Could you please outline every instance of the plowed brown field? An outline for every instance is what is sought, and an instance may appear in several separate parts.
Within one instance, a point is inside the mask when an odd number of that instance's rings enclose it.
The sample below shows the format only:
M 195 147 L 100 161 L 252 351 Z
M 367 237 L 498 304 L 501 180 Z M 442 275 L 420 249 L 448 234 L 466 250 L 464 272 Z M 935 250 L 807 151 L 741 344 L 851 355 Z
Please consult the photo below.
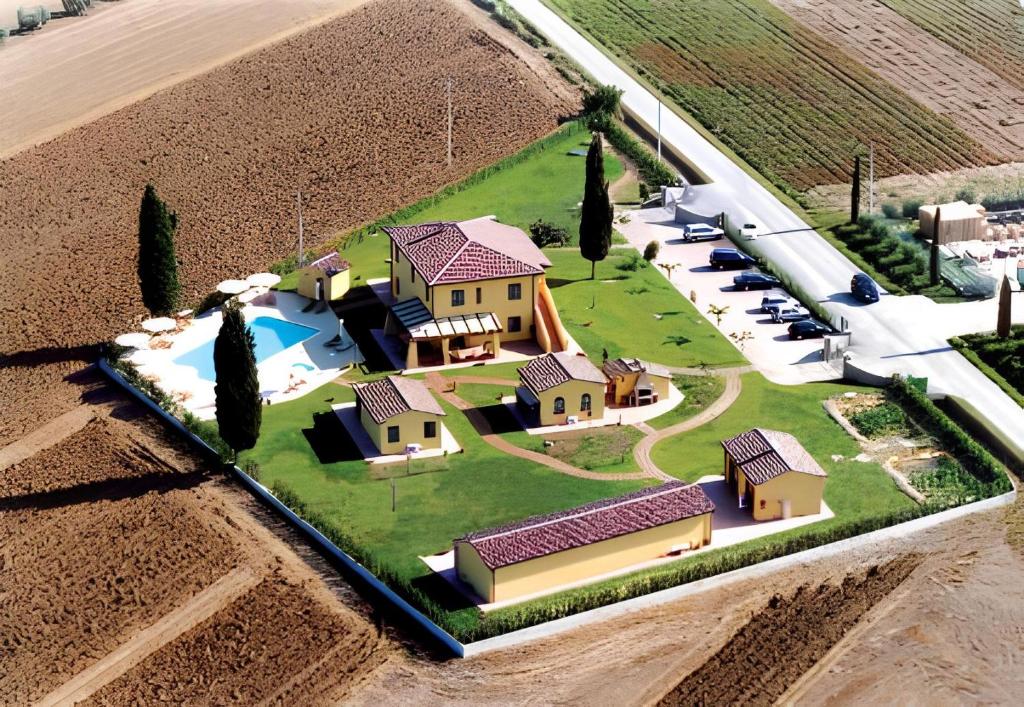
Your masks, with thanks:
M 96 355 L 91 346 L 129 328 L 141 312 L 135 275 L 137 208 L 144 183 L 151 180 L 181 219 L 177 248 L 189 302 L 196 302 L 220 280 L 262 270 L 295 248 L 295 191 L 303 190 L 307 240 L 314 246 L 343 229 L 372 219 L 418 199 L 522 147 L 556 127 L 558 117 L 573 110 L 570 94 L 551 69 L 532 68 L 455 6 L 442 0 L 425 0 L 410 12 L 401 0 L 377 0 L 356 11 L 233 62 L 0 162 L 0 327 L 5 332 L 0 347 L 0 388 L 30 388 L 41 398 L 38 407 L 5 395 L 0 401 L 0 443 L 16 438 L 42 409 L 45 417 L 70 405 L 77 391 L 64 388 L 57 399 L 45 397 L 44 389 Z M 451 169 L 445 163 L 446 105 L 443 81 L 454 78 L 454 157 Z

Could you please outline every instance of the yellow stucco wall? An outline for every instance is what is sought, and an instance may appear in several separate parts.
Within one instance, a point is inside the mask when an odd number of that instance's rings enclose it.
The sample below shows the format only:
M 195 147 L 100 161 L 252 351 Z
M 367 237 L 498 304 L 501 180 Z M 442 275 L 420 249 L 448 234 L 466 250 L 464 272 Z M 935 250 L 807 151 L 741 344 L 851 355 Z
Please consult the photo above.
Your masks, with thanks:
M 470 544 L 458 541 L 455 545 L 455 565 L 458 578 L 472 587 L 479 597 L 489 603 L 493 601 L 493 586 L 494 574 L 483 562 L 476 551 Z
M 539 404 L 539 420 L 541 426 L 565 424 L 568 416 L 577 415 L 581 421 L 602 418 L 605 412 L 604 399 L 605 387 L 603 383 L 594 383 L 585 381 L 571 380 L 542 393 L 538 396 Z M 584 393 L 591 393 L 591 410 L 589 414 L 580 410 L 581 398 Z M 565 401 L 565 412 L 561 414 L 554 414 L 554 402 L 556 397 L 562 397 Z
M 632 393 L 640 374 L 638 373 L 628 373 L 614 378 L 614 399 L 616 405 L 623 405 L 627 403 L 629 395 Z M 669 392 L 670 379 L 665 377 L 655 376 L 648 373 L 648 378 L 651 382 L 654 389 L 659 396 L 659 400 L 663 400 L 667 399 Z
M 525 340 L 533 338 L 531 328 L 534 323 L 534 276 L 526 276 L 444 285 L 437 285 L 432 288 L 430 308 L 435 318 L 481 312 L 494 312 L 498 317 L 502 326 L 501 341 Z M 460 289 L 464 291 L 464 305 L 453 307 L 451 303 L 451 291 Z M 508 288 L 509 284 L 519 284 L 521 289 L 521 300 L 508 300 Z M 510 332 L 509 317 L 518 316 L 521 320 L 521 327 L 519 332 Z M 479 287 L 480 293 L 480 301 L 478 305 L 476 292 Z
M 759 521 L 783 518 L 782 502 L 785 498 L 791 502 L 791 517 L 819 514 L 825 481 L 825 477 L 790 471 L 762 484 L 753 486 L 754 501 L 752 510 L 754 519 Z
M 423 449 L 435 449 L 441 447 L 441 440 L 443 417 L 429 413 L 414 411 L 408 411 L 392 418 L 379 425 L 372 418 L 363 407 L 360 412 L 360 421 L 382 455 L 399 454 L 404 453 L 406 446 L 411 443 L 419 443 Z M 429 439 L 423 436 L 425 421 L 435 421 L 437 426 L 437 436 Z M 391 426 L 399 426 L 399 442 L 390 444 L 387 439 L 387 429 Z
M 413 274 L 413 269 L 407 257 L 398 250 L 392 242 L 392 257 L 391 284 L 392 294 L 398 302 L 417 297 L 429 307 L 431 303 L 427 301 L 427 288 L 425 282 L 419 273 Z
M 331 277 L 327 277 L 323 272 L 315 268 L 304 268 L 300 271 L 297 289 L 298 294 L 312 299 L 316 299 L 316 280 L 322 278 L 324 282 L 324 298 L 328 301 L 340 299 L 350 290 L 350 270 L 344 270 Z
M 676 522 L 497 569 L 494 572 L 494 588 L 492 601 L 502 601 L 547 590 L 559 585 L 584 581 L 602 574 L 617 571 L 636 564 L 656 559 L 679 547 L 700 547 L 711 540 L 711 513 Z M 477 569 L 467 562 L 466 576 L 476 576 Z

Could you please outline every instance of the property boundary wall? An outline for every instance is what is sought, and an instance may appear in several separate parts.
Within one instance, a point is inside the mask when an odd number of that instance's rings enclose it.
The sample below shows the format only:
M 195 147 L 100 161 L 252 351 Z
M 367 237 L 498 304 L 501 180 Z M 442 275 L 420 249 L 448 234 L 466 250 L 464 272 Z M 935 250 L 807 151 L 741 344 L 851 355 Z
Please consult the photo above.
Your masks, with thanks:
M 365 568 L 292 511 L 263 486 L 235 465 L 231 465 L 233 473 L 253 494 L 280 514 L 302 532 L 316 545 L 357 575 L 394 607 L 404 613 L 433 638 L 458 657 L 467 658 L 549 637 L 583 626 L 680 599 L 736 582 L 761 577 L 785 568 L 808 563 L 887 540 L 903 537 L 971 514 L 990 510 L 1011 504 L 1016 499 L 1016 490 L 994 497 L 943 511 L 868 533 L 759 563 L 711 577 L 583 612 L 498 636 L 466 644 L 460 642 L 441 628 L 379 580 Z M 136 388 L 102 358 L 97 362 L 101 370 L 208 454 L 220 458 L 215 450 L 147 396 Z

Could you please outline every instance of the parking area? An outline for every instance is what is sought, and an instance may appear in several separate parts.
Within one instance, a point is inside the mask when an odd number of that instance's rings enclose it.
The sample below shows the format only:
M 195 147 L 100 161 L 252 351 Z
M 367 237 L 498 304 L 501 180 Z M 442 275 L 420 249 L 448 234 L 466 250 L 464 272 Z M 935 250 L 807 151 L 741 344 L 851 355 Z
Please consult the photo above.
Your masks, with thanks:
M 769 315 L 761 313 L 760 306 L 765 292 L 760 290 L 738 291 L 734 289 L 733 277 L 743 271 L 713 270 L 708 263 L 711 252 L 716 247 L 735 247 L 728 239 L 693 243 L 682 241 L 683 226 L 674 222 L 671 210 L 658 208 L 626 212 L 628 223 L 616 223 L 617 228 L 641 253 L 649 241 L 656 240 L 661 244 L 656 264 L 672 266 L 670 281 L 683 295 L 692 300 L 695 296 L 697 309 L 727 337 L 748 335 L 747 340 L 737 345 L 753 365 L 774 382 L 787 384 L 834 379 L 837 375 L 836 370 L 823 362 L 821 353 L 823 344 L 821 339 L 789 340 L 788 325 L 774 323 Z M 725 308 L 719 325 L 716 317 L 709 311 L 712 306 Z M 668 274 L 663 266 L 661 272 Z

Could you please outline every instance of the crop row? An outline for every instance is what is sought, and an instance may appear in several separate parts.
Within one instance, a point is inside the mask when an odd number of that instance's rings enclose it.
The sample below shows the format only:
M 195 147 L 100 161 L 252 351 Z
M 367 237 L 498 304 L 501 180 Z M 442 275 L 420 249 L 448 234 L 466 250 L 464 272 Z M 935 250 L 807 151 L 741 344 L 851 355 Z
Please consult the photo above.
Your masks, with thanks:
M 669 0 L 654 4 L 641 0 L 550 0 L 570 18 L 701 122 L 706 128 L 778 186 L 791 192 L 848 179 L 854 155 L 874 143 L 876 172 L 881 175 L 951 169 L 995 162 L 996 158 L 947 119 L 927 109 L 849 57 L 845 53 L 764 0 L 719 0 L 703 3 Z

